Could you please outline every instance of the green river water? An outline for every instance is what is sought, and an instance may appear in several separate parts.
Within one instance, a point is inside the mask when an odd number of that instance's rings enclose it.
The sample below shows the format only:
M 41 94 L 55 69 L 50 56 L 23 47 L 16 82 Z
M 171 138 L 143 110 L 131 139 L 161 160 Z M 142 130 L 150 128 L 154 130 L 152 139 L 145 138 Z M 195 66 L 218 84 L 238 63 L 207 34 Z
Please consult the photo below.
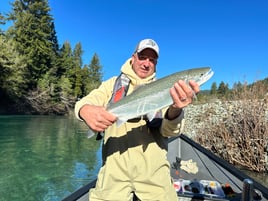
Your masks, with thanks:
M 80 187 L 92 180 L 96 175 L 101 165 L 101 147 L 100 142 L 95 140 L 95 138 L 87 139 L 87 127 L 81 122 L 73 118 L 57 116 L 0 116 L 0 201 L 59 201 Z M 263 173 L 259 180 L 268 184 L 268 175 Z
M 100 142 L 97 142 L 94 138 L 90 139 L 86 138 L 87 128 L 83 123 L 79 122 L 75 119 L 71 119 L 67 117 L 35 116 L 0 116 L 0 201 L 58 201 L 65 197 L 75 190 L 87 183 L 95 177 L 101 165 L 101 159 Z

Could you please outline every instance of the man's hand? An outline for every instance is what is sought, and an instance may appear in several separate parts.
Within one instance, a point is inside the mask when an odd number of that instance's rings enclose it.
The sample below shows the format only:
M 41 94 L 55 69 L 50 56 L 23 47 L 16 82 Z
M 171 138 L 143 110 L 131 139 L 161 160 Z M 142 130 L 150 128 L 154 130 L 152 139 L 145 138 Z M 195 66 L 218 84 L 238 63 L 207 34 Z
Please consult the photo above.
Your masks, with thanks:
M 169 107 L 168 114 L 168 119 L 174 119 L 178 116 L 179 116 L 183 108 L 192 103 L 194 96 L 200 91 L 199 86 L 196 82 L 192 81 L 189 81 L 189 85 L 184 82 L 185 81 L 180 80 L 179 81 L 174 84 L 174 85 L 170 90 L 170 94 L 173 100 L 173 104 Z
M 114 115 L 106 111 L 107 110 L 103 107 L 90 105 L 84 105 L 80 110 L 79 114 L 80 116 L 91 129 L 96 132 L 100 132 L 104 131 L 107 127 L 111 126 L 117 119 Z

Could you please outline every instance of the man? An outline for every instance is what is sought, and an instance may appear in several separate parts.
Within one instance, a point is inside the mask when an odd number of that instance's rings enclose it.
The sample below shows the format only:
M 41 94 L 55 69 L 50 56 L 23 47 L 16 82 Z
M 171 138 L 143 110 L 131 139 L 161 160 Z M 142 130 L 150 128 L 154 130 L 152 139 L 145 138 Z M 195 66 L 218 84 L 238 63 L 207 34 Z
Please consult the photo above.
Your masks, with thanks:
M 176 201 L 177 197 L 170 174 L 170 166 L 166 156 L 167 152 L 166 139 L 170 136 L 175 136 L 179 134 L 183 126 L 183 108 L 192 102 L 194 94 L 199 92 L 199 85 L 193 81 L 190 81 L 188 86 L 183 80 L 178 80 L 170 90 L 170 94 L 173 100 L 173 104 L 159 112 L 157 117 L 162 120 L 155 124 L 143 118 L 135 118 L 117 127 L 115 123 L 117 117 L 106 111 L 105 108 L 109 102 L 114 101 L 114 86 L 118 79 L 114 77 L 102 83 L 99 88 L 94 90 L 88 95 L 76 103 L 75 110 L 76 117 L 82 120 L 93 130 L 97 132 L 104 132 L 103 147 L 103 165 L 99 172 L 96 187 L 90 191 L 90 201 L 98 201 L 102 200 L 117 201 L 129 201 L 133 199 L 133 193 L 142 201 L 151 201 L 155 200 L 164 201 Z M 131 93 L 137 86 L 151 82 L 155 80 L 156 67 L 159 54 L 159 48 L 156 42 L 151 39 L 145 39 L 139 42 L 131 58 L 127 60 L 121 69 L 121 73 L 125 75 L 129 81 L 127 95 Z

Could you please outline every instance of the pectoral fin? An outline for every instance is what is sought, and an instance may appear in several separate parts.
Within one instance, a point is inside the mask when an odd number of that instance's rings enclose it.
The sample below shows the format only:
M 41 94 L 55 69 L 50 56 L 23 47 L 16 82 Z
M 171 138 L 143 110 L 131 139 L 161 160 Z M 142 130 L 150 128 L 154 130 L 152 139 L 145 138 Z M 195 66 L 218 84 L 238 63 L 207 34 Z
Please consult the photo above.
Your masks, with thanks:
M 162 113 L 160 109 L 159 111 L 157 111 L 151 112 L 146 115 L 148 119 L 150 122 L 154 119 L 157 118 L 157 119 L 162 118 Z
M 157 112 L 153 111 L 155 112 L 151 112 L 147 114 L 146 115 L 149 121 L 152 121 L 156 116 Z
M 95 132 L 93 130 L 89 129 L 87 133 L 87 138 L 92 138 L 95 134 Z
M 116 122 L 117 127 L 118 127 L 125 123 L 125 121 L 126 123 L 128 119 L 118 118 Z

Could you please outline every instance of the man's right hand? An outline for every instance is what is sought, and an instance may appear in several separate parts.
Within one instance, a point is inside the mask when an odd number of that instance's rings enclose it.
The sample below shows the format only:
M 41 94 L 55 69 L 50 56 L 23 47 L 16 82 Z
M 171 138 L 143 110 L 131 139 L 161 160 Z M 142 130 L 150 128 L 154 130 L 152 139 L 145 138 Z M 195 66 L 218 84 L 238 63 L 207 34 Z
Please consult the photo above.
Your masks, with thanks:
M 91 129 L 96 132 L 102 132 L 108 127 L 112 125 L 117 119 L 114 115 L 108 112 L 105 108 L 105 107 L 90 105 L 85 105 L 80 109 L 79 114 L 80 116 Z

